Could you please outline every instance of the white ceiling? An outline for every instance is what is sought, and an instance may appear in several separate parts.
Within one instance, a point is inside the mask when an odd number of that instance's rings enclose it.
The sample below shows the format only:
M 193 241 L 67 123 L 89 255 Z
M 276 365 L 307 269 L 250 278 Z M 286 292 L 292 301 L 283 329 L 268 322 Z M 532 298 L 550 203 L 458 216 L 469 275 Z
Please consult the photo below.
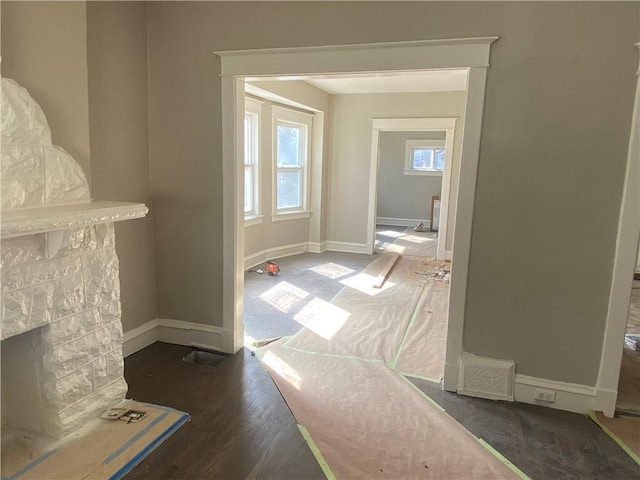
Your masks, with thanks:
M 366 74 L 296 77 L 297 80 L 303 80 L 331 94 L 383 93 L 404 93 L 450 91 L 459 91 L 466 90 L 467 76 L 467 71 L 463 69 L 449 69 L 418 72 L 401 72 Z

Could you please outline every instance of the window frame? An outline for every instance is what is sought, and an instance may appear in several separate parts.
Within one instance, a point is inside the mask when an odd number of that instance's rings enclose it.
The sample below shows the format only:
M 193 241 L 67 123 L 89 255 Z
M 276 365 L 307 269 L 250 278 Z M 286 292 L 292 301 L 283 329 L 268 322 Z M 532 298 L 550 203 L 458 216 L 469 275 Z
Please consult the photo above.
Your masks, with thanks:
M 433 168 L 423 169 L 418 169 L 413 167 L 413 151 L 421 149 L 435 149 L 440 148 L 444 150 L 445 162 L 447 157 L 446 153 L 445 140 L 405 140 L 405 154 L 404 175 L 411 175 L 434 176 L 442 176 L 446 167 L 445 165 L 442 170 Z M 435 155 L 433 160 L 435 161 Z
M 310 200 L 310 169 L 313 119 L 313 114 L 276 105 L 272 105 L 272 156 L 273 174 L 272 189 L 273 193 L 272 210 L 272 221 L 292 220 L 310 217 L 309 206 Z M 302 158 L 301 167 L 278 167 L 278 152 L 277 137 L 279 124 L 287 125 L 302 128 L 302 134 L 300 150 Z M 278 171 L 297 171 L 301 171 L 301 206 L 278 208 Z
M 253 203 L 252 208 L 248 211 L 244 211 L 245 227 L 260 223 L 263 216 L 261 214 L 262 207 L 261 194 L 261 175 L 262 171 L 261 166 L 261 144 L 262 110 L 263 102 L 250 97 L 245 97 L 245 117 L 250 114 L 255 120 L 255 129 L 252 148 L 253 152 L 253 165 L 248 165 L 246 155 L 246 144 L 243 142 L 244 149 L 243 154 L 244 159 L 243 164 L 244 168 L 243 175 L 244 181 L 246 184 L 246 170 L 249 166 L 253 172 L 252 178 L 253 180 Z M 245 139 L 247 132 L 244 131 Z

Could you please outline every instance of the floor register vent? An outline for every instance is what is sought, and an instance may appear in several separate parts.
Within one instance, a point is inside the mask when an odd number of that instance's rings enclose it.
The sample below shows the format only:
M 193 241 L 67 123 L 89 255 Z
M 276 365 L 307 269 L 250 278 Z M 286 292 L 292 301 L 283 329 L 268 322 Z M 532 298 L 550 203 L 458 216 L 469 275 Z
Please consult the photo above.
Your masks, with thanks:
M 228 357 L 228 355 L 223 353 L 206 350 L 199 349 L 195 349 L 181 359 L 185 362 L 214 367 L 220 363 Z
M 514 401 L 515 362 L 511 361 L 500 360 L 464 353 L 460 360 L 459 369 L 458 393 L 471 396 L 496 400 Z

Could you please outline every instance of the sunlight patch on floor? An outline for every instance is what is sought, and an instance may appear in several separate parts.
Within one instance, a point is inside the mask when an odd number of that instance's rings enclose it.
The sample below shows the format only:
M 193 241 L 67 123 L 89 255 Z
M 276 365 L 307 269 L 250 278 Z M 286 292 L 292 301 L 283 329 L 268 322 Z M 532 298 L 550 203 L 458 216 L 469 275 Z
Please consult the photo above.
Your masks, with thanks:
M 389 243 L 385 243 L 379 247 L 381 249 L 388 252 L 401 254 L 405 252 L 406 248 L 406 247 L 395 244 Z
M 316 334 L 327 340 L 331 340 L 336 333 L 341 329 L 350 315 L 350 313 L 328 302 L 316 297 L 309 302 L 304 308 L 292 318 Z
M 271 370 L 298 390 L 300 390 L 302 383 L 302 376 L 292 367 L 271 351 L 267 351 L 262 358 L 263 363 L 267 365 Z
M 408 241 L 413 243 L 422 244 L 428 242 L 434 242 L 438 240 L 433 238 L 428 237 L 412 235 L 408 235 L 403 237 L 402 236 L 402 241 Z
M 377 277 L 363 273 L 359 274 L 340 281 L 340 283 L 351 288 L 353 288 L 369 296 L 374 296 L 390 288 L 394 287 L 396 283 L 387 280 L 381 288 L 374 288 L 373 285 L 377 281 Z
M 308 292 L 297 287 L 285 281 L 282 281 L 259 296 L 260 298 L 284 313 L 288 313 L 296 304 L 308 296 L 310 296 Z
M 394 231 L 390 230 L 386 230 L 384 231 L 376 231 L 376 234 L 379 235 L 392 238 L 397 238 L 405 236 L 405 233 L 403 232 Z
M 336 279 L 355 272 L 355 270 L 338 264 L 332 263 L 328 263 L 320 265 L 308 269 L 316 273 L 324 276 L 330 279 Z

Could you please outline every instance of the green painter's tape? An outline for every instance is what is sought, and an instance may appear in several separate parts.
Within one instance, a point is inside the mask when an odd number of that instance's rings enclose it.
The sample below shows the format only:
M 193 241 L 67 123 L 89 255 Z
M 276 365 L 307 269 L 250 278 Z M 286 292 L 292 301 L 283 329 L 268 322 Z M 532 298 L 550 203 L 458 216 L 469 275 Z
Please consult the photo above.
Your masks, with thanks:
M 307 429 L 298 423 L 298 427 L 313 454 L 328 480 L 337 480 L 323 456 L 319 449 L 311 437 Z
M 399 347 L 397 352 L 394 358 L 390 364 L 387 365 L 394 370 L 398 360 L 405 342 L 408 336 L 409 331 L 415 322 L 419 312 L 422 307 L 427 296 L 425 292 L 426 288 L 429 284 L 424 284 L 422 288 L 418 299 L 414 308 L 412 316 L 410 321 L 405 331 Z
M 425 398 L 439 410 L 445 413 L 445 409 L 437 403 L 430 397 L 422 391 L 410 381 L 403 375 L 401 373 L 400 377 L 404 380 L 414 389 L 421 395 Z
M 416 374 L 402 372 L 395 370 L 394 371 L 405 377 L 408 377 L 420 379 L 434 383 L 439 384 L 441 383 L 442 378 L 438 379 L 436 379 Z
M 329 300 L 329 303 L 333 304 L 334 302 L 347 288 L 348 287 L 344 286 Z
M 482 445 L 510 469 L 523 480 L 532 480 L 528 476 L 517 467 L 499 452 L 492 447 L 492 446 L 482 439 L 478 438 L 478 442 Z
M 524 480 L 531 480 L 530 478 L 501 454 L 490 445 L 482 439 L 476 437 L 477 441 L 496 457 L 517 475 Z M 445 409 L 435 402 L 433 399 L 423 392 L 406 378 L 404 375 L 401 375 L 401 379 L 402 378 L 425 398 L 441 411 L 445 413 Z
M 594 411 L 591 411 L 589 415 L 592 420 L 606 433 L 631 457 L 634 461 L 640 465 L 640 457 L 636 453 L 632 451 L 630 447 L 627 445 L 605 425 L 599 421 Z M 631 416 L 626 418 L 632 418 Z
M 284 337 L 283 336 L 283 340 L 285 339 L 287 340 L 283 342 L 282 346 L 286 346 L 287 345 L 293 340 L 297 337 L 304 331 L 307 329 L 305 327 L 301 327 L 299 330 L 292 335 Z

